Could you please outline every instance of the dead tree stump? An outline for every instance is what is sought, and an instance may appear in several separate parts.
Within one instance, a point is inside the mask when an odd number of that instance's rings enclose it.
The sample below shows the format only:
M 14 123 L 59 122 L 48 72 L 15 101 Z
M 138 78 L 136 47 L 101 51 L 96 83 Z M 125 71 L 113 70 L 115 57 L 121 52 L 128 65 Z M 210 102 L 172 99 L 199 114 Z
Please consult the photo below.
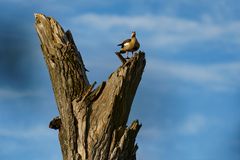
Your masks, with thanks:
M 50 123 L 49 128 L 59 129 L 59 139 L 64 160 L 135 160 L 137 147 L 135 143 L 135 139 L 141 126 L 136 120 L 128 128 L 126 125 L 133 100 L 145 66 L 145 54 L 141 51 L 127 61 L 114 72 L 110 76 L 108 80 L 94 89 L 95 83 L 91 85 L 87 79 L 86 72 L 82 58 L 74 42 L 70 31 L 65 32 L 59 24 L 53 18 L 45 16 L 41 14 L 35 14 L 35 26 L 41 42 L 42 51 L 49 71 L 56 100 L 60 116 L 53 119 Z

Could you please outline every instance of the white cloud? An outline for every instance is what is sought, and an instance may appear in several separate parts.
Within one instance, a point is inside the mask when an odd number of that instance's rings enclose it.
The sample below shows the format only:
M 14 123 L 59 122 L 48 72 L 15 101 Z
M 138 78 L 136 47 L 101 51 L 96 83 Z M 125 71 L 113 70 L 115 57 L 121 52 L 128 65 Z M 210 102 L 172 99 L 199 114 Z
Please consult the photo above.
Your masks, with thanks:
M 43 91 L 39 90 L 40 91 L 34 90 L 27 90 L 19 91 L 21 90 L 8 89 L 0 88 L 0 99 L 11 99 L 20 98 L 27 97 L 38 96 L 42 96 L 44 95 Z
M 165 140 L 164 141 L 169 139 L 169 137 L 183 135 L 194 135 L 200 133 L 200 132 L 205 130 L 210 125 L 216 125 L 213 120 L 211 120 L 205 116 L 200 114 L 195 114 L 193 113 L 176 122 L 170 122 L 172 123 L 167 126 L 169 127 L 155 126 L 151 126 L 144 128 L 142 128 L 140 132 L 140 136 L 144 138 L 149 139 L 161 141 Z
M 47 126 L 34 126 L 30 128 L 16 128 L 16 127 L 11 129 L 9 128 L 0 128 L 0 137 L 19 138 L 17 139 L 37 139 L 45 137 L 54 136 L 54 135 L 50 130 Z
M 109 14 L 102 15 L 91 13 L 75 17 L 71 21 L 74 25 L 78 26 L 83 26 L 94 27 L 95 30 L 100 30 L 108 35 L 116 35 L 117 33 L 112 34 L 112 29 L 116 29 L 117 31 L 132 30 L 136 30 L 141 32 L 143 44 L 148 47 L 157 48 L 161 47 L 162 48 L 166 47 L 170 49 L 176 47 L 187 45 L 194 43 L 219 39 L 229 39 L 230 42 L 239 43 L 240 30 L 239 29 L 240 25 L 240 21 L 224 22 L 220 23 L 215 21 L 210 16 L 204 15 L 202 20 L 197 20 L 185 19 L 177 17 L 164 16 L 160 15 L 150 15 L 130 16 L 108 15 Z
M 188 63 L 170 62 L 152 59 L 148 59 L 148 65 L 147 67 L 149 74 L 157 79 L 162 78 L 164 78 L 170 80 L 176 80 L 182 82 L 186 82 L 192 85 L 192 84 L 208 89 L 215 91 L 228 91 L 238 89 L 240 86 L 238 82 L 240 81 L 240 74 L 239 76 L 240 68 L 240 62 L 236 62 L 219 64 L 194 64 Z
M 206 128 L 207 124 L 207 120 L 206 117 L 205 117 L 201 115 L 195 114 L 197 115 L 192 115 L 186 118 L 186 119 L 180 127 L 179 130 L 180 133 L 189 135 L 189 134 L 193 135 L 191 134 L 196 134 L 202 131 Z
M 57 140 L 57 132 L 50 129 L 46 126 L 41 125 L 38 124 L 37 126 L 23 127 L 16 126 L 16 127 L 9 128 L 1 127 L 0 130 L 1 145 L 0 146 L 0 155 L 10 157 L 11 153 L 16 153 L 16 155 L 20 155 L 26 153 L 33 153 L 33 152 L 37 154 L 33 159 L 60 159 L 61 157 L 60 148 L 55 146 L 59 146 L 59 144 Z M 39 154 L 42 156 L 37 155 Z
M 108 45 L 112 46 L 122 39 L 122 33 L 133 30 L 139 31 L 138 35 L 142 45 L 141 49 L 146 50 L 157 49 L 157 52 L 152 54 L 159 54 L 162 52 L 168 53 L 172 51 L 180 53 L 182 49 L 199 44 L 208 44 L 208 42 L 220 42 L 227 43 L 227 46 L 232 46 L 232 44 L 240 43 L 240 21 L 215 21 L 214 18 L 206 14 L 201 19 L 186 19 L 172 16 L 152 15 L 148 14 L 144 15 L 128 16 L 89 13 L 77 16 L 70 20 L 76 30 L 81 31 L 81 27 L 85 28 L 79 37 L 81 37 L 81 44 L 90 44 L 85 48 L 96 48 L 96 50 L 91 50 L 90 54 L 98 53 L 99 50 L 104 50 L 104 53 L 111 53 L 114 49 L 109 47 L 103 47 Z M 212 64 L 195 64 L 163 61 L 149 58 L 152 56 L 148 54 L 147 73 L 149 72 L 153 78 L 159 79 L 164 77 L 169 80 L 173 80 L 185 82 L 190 85 L 194 84 L 203 88 L 218 91 L 226 91 L 235 90 L 240 87 L 238 83 L 240 79 L 239 70 L 240 72 L 240 62 L 236 62 Z M 221 45 L 217 45 L 217 49 L 226 50 Z M 96 65 L 95 61 L 90 62 L 88 63 Z M 108 54 L 104 54 L 100 56 L 104 56 L 110 57 Z M 210 48 L 207 45 L 205 49 Z M 94 39 L 90 37 L 94 35 Z M 211 53 L 216 55 L 219 53 Z M 223 59 L 220 56 L 219 59 Z
M 139 28 L 150 29 L 156 25 L 158 23 L 155 23 L 151 17 L 147 16 L 132 16 L 134 17 L 127 16 L 109 15 L 101 15 L 93 13 L 91 13 L 87 14 L 81 15 L 72 19 L 73 22 L 77 24 L 82 24 L 91 26 L 95 27 L 97 26 L 96 30 L 97 29 L 109 29 L 113 27 L 131 27 L 129 28 L 135 27 Z
M 160 128 L 152 126 L 150 127 L 149 127 L 141 129 L 140 135 L 143 136 L 143 137 L 149 139 L 147 138 L 152 139 L 158 139 L 163 135 L 165 131 L 160 129 Z

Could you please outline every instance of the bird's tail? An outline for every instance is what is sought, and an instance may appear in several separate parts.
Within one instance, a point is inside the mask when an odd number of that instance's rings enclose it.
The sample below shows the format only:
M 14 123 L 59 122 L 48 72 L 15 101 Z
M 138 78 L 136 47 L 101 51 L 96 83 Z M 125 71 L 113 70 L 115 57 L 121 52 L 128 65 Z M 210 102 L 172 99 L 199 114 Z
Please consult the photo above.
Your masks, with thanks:
M 119 44 L 116 46 L 121 46 L 121 48 L 123 48 L 123 44 L 121 44 L 123 43 Z
M 122 54 L 127 52 L 125 51 L 121 50 L 114 53 L 118 54 Z

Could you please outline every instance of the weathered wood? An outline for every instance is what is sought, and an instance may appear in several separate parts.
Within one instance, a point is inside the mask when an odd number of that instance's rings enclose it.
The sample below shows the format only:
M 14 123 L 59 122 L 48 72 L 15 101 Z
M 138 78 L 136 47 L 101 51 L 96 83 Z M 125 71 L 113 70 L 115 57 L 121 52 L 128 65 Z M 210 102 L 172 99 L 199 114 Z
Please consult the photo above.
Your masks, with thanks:
M 135 145 L 135 139 L 141 126 L 138 121 L 134 121 L 131 126 L 127 127 L 126 125 L 131 108 L 132 103 L 145 66 L 145 54 L 141 51 L 127 61 L 114 72 L 112 73 L 107 81 L 94 88 L 96 83 L 90 85 L 85 72 L 86 71 L 80 54 L 74 42 L 70 31 L 65 32 L 62 28 L 53 18 L 45 16 L 41 14 L 35 14 L 35 26 L 40 39 L 43 53 L 50 75 L 60 117 L 55 119 L 50 123 L 54 129 L 59 128 L 59 139 L 64 160 L 132 160 L 136 159 L 136 155 L 137 145 Z
M 126 59 L 122 56 L 120 52 L 115 52 L 115 53 L 123 64 L 126 63 Z

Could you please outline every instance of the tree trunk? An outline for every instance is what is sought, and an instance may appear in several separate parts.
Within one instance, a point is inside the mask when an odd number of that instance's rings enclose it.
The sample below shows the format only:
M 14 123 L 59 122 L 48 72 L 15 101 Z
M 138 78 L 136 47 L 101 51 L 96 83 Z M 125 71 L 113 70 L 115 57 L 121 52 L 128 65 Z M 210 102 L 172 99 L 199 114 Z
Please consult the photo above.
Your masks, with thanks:
M 111 74 L 107 82 L 103 82 L 98 87 L 94 88 L 95 83 L 91 85 L 87 79 L 86 72 L 82 58 L 74 42 L 70 31 L 65 32 L 62 28 L 53 18 L 45 16 L 41 14 L 35 14 L 35 26 L 41 42 L 42 51 L 49 71 L 56 100 L 60 116 L 53 119 L 50 123 L 50 128 L 59 129 L 59 139 L 64 160 L 135 160 L 137 147 L 135 143 L 135 139 L 141 126 L 136 120 L 128 128 L 126 125 L 133 100 L 145 66 L 145 54 L 142 52 L 137 53 L 130 59 L 126 61 L 122 61 L 124 64 Z

